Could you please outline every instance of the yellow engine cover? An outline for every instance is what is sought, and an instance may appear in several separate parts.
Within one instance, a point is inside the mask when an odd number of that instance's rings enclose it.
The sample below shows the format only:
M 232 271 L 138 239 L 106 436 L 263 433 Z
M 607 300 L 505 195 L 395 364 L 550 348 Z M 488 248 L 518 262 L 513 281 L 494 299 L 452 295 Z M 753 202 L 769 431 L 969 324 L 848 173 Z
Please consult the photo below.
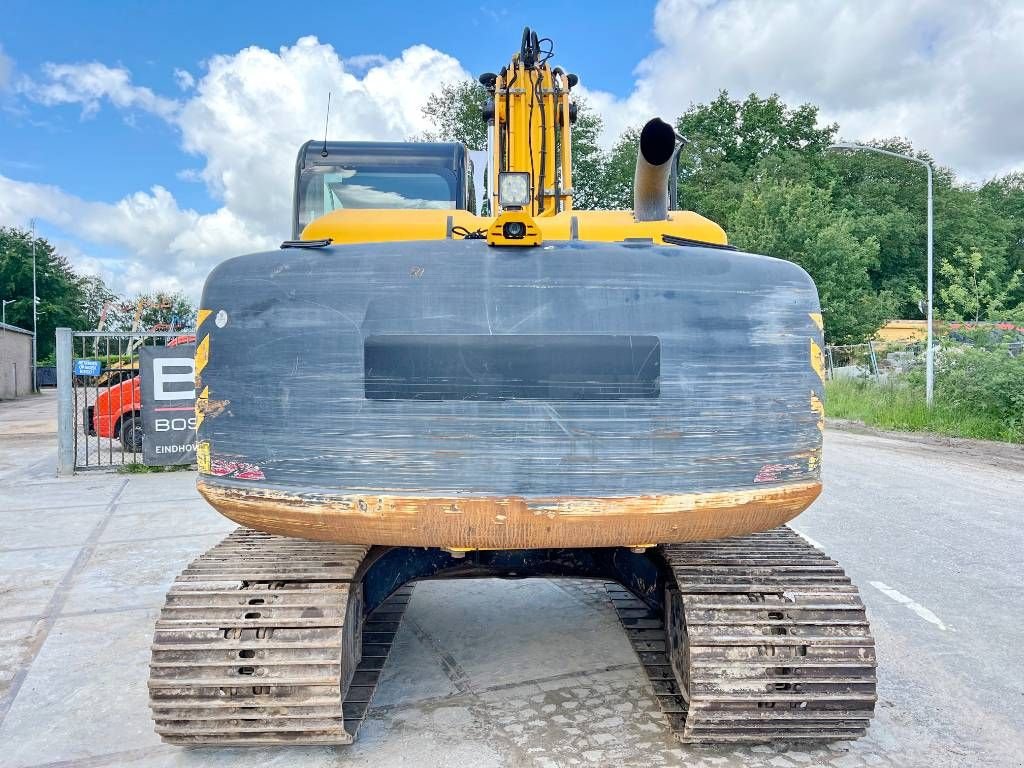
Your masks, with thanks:
M 304 240 L 330 239 L 336 243 L 357 243 L 459 239 L 461 234 L 453 234 L 453 229 L 463 228 L 468 231 L 486 233 L 495 219 L 460 210 L 347 209 L 333 211 L 310 223 L 302 233 Z M 658 244 L 664 243 L 663 236 L 668 235 L 724 246 L 728 241 L 724 230 L 716 223 L 692 211 L 671 211 L 667 221 L 636 222 L 631 211 L 586 211 L 572 210 L 549 216 L 536 217 L 534 221 L 544 240 L 579 240 L 599 242 L 617 242 L 635 238 L 649 239 Z

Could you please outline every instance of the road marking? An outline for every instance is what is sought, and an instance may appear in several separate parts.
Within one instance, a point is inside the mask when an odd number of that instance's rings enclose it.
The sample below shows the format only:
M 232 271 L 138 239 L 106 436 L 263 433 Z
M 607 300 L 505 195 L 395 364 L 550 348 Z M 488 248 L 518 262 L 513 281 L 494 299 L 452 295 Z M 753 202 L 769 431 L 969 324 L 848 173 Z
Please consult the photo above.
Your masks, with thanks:
M 870 584 L 891 599 L 905 606 L 923 619 L 935 625 L 944 631 L 951 629 L 935 615 L 932 611 L 895 589 L 882 582 L 876 581 L 871 581 Z
M 824 551 L 824 546 L 812 538 L 796 528 L 792 528 L 793 531 L 802 538 L 809 544 L 814 547 Z

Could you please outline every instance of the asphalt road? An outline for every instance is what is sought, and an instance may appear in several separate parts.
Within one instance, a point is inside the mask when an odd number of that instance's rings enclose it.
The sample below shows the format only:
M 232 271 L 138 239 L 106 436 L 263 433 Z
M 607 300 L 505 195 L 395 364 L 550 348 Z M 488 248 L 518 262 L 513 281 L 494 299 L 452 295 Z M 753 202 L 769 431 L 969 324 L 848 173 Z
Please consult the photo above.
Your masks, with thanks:
M 164 589 L 180 568 L 232 528 L 197 497 L 190 473 L 133 476 L 93 473 L 58 482 L 54 477 L 53 393 L 0 407 L 0 765 L 16 767 L 308 765 L 313 766 L 774 766 L 1024 766 L 1024 602 L 1019 585 L 1024 558 L 1024 451 L 1007 446 L 829 431 L 826 438 L 824 495 L 793 525 L 841 561 L 861 588 L 878 642 L 880 703 L 868 736 L 857 742 L 804 751 L 768 746 L 739 749 L 690 749 L 673 742 L 605 596 L 593 583 L 565 580 L 430 582 L 418 585 L 374 704 L 355 747 L 259 750 L 185 750 L 160 744 L 149 724 L 145 687 L 151 629 Z

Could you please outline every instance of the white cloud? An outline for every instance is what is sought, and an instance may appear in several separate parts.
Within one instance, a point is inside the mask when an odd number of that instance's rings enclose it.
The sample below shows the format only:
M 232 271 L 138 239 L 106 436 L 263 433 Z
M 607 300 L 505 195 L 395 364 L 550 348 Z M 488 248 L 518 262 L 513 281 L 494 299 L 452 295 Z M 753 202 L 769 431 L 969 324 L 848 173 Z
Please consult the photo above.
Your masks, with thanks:
M 294 161 L 299 147 L 307 140 L 322 135 L 328 91 L 332 93 L 330 136 L 350 140 L 400 140 L 428 127 L 420 109 L 427 96 L 443 82 L 468 76 L 455 59 L 425 46 L 410 47 L 397 58 L 370 67 L 361 78 L 351 73 L 333 47 L 308 36 L 276 53 L 255 46 L 232 55 L 213 57 L 208 63 L 208 72 L 198 83 L 194 94 L 184 105 L 177 120 L 186 150 L 206 159 L 199 176 L 228 209 L 266 233 L 289 233 Z
M 194 77 L 189 71 L 178 68 L 174 70 L 174 78 L 179 88 L 183 91 L 187 91 L 194 87 L 195 83 Z
M 155 186 L 148 192 L 136 192 L 113 204 L 87 201 L 52 186 L 12 180 L 0 174 L 0 221 L 24 223 L 31 217 L 36 217 L 86 242 L 121 248 L 130 255 L 121 259 L 97 259 L 75 247 L 65 253 L 82 271 L 102 275 L 120 290 L 130 293 L 162 286 L 184 288 L 197 298 L 204 277 L 212 265 L 241 250 L 273 247 L 280 240 L 262 235 L 224 208 L 206 216 L 180 207 L 164 187 Z M 238 242 L 246 244 L 239 250 Z
M 351 72 L 356 73 L 364 72 L 371 67 L 386 64 L 388 60 L 385 56 L 378 54 L 365 54 L 346 57 L 345 62 L 347 67 Z
M 107 100 L 115 106 L 124 109 L 134 108 L 153 113 L 168 119 L 172 118 L 179 105 L 176 101 L 159 96 L 148 88 L 132 85 L 130 72 L 126 69 L 110 67 L 96 61 L 84 64 L 63 64 L 47 63 L 42 67 L 46 80 L 40 83 L 26 77 L 18 88 L 33 100 L 46 105 L 82 104 L 83 117 L 92 116 L 98 111 L 103 100 Z
M 166 98 L 133 83 L 129 71 L 100 64 L 46 64 L 41 81 L 24 80 L 19 89 L 30 98 L 46 105 L 79 104 L 86 116 L 95 113 L 106 102 L 121 109 L 146 111 L 161 117 L 180 131 L 182 148 L 200 158 L 203 167 L 183 170 L 184 178 L 203 182 L 222 206 L 210 214 L 181 208 L 169 191 L 160 185 L 128 195 L 114 204 L 87 201 L 50 186 L 17 181 L 0 175 L 0 220 L 23 223 L 35 215 L 82 241 L 119 248 L 129 255 L 119 262 L 72 252 L 72 258 L 90 271 L 110 275 L 115 288 L 127 293 L 159 286 L 182 287 L 197 297 L 203 279 L 215 263 L 239 253 L 273 247 L 290 234 L 291 201 L 295 155 L 302 143 L 322 132 L 327 92 L 333 92 L 330 136 L 352 140 L 400 140 L 427 128 L 421 109 L 426 97 L 444 82 L 468 76 L 455 59 L 426 46 L 413 46 L 394 59 L 359 56 L 360 77 L 332 46 L 306 36 L 276 52 L 253 46 L 231 55 L 215 55 L 206 64 L 206 73 L 197 80 L 179 69 L 175 74 L 179 85 L 191 85 L 182 100 Z
M 7 88 L 13 68 L 13 63 L 9 56 L 4 53 L 2 46 L 0 46 L 0 91 L 4 90 Z
M 723 87 L 739 98 L 753 91 L 765 95 L 777 91 L 790 105 L 810 101 L 820 106 L 823 121 L 839 121 L 843 137 L 861 140 L 901 135 L 968 177 L 983 178 L 1024 164 L 1024 134 L 1020 117 L 1024 112 L 1024 4 L 992 0 L 964 3 L 957 0 L 918 0 L 851 3 L 817 0 L 660 0 L 653 23 L 659 47 L 637 67 L 635 91 L 623 100 L 591 91 L 591 102 L 605 111 L 609 136 L 656 113 L 674 118 L 690 104 L 711 100 Z

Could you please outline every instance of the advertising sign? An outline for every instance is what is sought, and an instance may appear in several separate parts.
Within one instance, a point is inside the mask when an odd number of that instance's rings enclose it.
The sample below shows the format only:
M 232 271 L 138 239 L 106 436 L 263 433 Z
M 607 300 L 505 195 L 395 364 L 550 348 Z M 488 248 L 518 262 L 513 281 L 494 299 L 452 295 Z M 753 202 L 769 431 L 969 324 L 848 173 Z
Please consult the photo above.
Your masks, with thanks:
M 143 438 L 143 462 L 149 466 L 187 464 L 195 462 L 196 427 L 195 407 L 194 364 L 195 344 L 185 344 L 172 347 L 141 347 L 140 361 Z

